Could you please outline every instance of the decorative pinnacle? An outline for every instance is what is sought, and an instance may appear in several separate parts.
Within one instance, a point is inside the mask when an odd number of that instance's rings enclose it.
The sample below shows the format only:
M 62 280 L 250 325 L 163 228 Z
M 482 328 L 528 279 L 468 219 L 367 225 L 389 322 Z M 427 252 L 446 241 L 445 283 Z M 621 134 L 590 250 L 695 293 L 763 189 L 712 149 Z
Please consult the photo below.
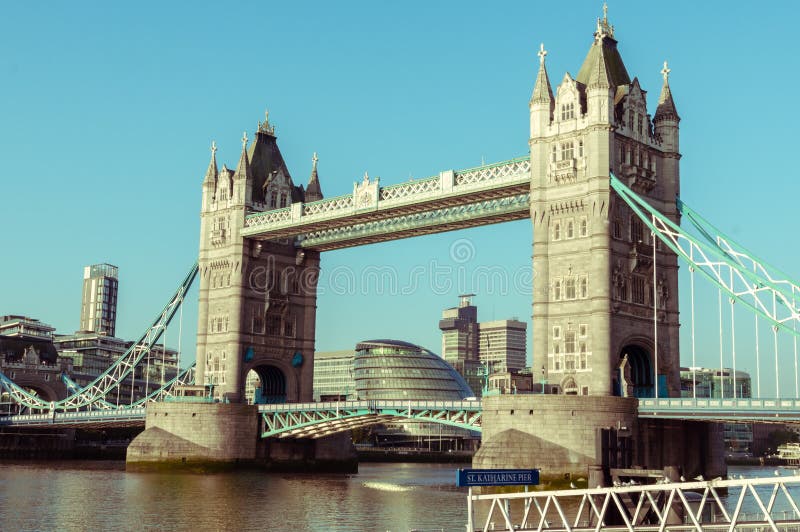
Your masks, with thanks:
M 258 131 L 264 133 L 274 135 L 275 128 L 269 124 L 269 110 L 265 110 L 265 120 L 263 123 L 259 121 L 258 124 Z
M 245 131 L 244 133 L 243 131 L 242 144 L 243 149 L 246 149 L 246 147 L 248 139 Z
M 318 160 L 317 152 L 314 152 L 312 158 L 313 168 L 316 169 Z
M 608 23 L 608 7 L 606 2 L 603 3 L 603 19 L 597 18 L 597 29 L 594 37 L 598 40 L 604 37 L 608 36 L 613 38 L 614 34 L 614 27 Z
M 211 149 L 212 156 L 215 156 L 216 150 L 217 152 L 217 147 L 215 141 L 212 140 Z
M 662 67 L 661 73 L 664 79 L 665 84 L 666 83 L 668 82 L 668 78 L 671 71 L 672 70 L 668 68 L 668 64 L 666 60 L 665 60 L 663 64 L 663 69 Z
M 545 50 L 544 45 L 545 44 L 541 43 L 539 52 L 536 54 L 539 56 L 540 60 L 540 65 L 543 65 L 545 61 L 545 56 L 549 53 Z

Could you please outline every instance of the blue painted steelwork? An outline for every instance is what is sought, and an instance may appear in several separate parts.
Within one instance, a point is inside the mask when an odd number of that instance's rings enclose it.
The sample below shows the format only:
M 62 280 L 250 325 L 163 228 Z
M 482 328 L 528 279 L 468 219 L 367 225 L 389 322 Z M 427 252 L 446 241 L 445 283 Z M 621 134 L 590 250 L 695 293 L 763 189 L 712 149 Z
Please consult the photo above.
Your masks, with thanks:
M 123 408 L 111 410 L 104 410 L 73 412 L 59 412 L 55 411 L 39 414 L 26 414 L 7 416 L 0 416 L 0 426 L 29 427 L 35 427 L 58 426 L 62 427 L 97 426 L 112 426 L 116 427 L 133 426 L 144 426 L 145 420 L 145 409 L 142 405 L 135 408 Z
M 639 400 L 639 408 L 638 417 L 643 418 L 688 419 L 710 421 L 734 421 L 743 422 L 750 421 L 771 422 L 800 423 L 800 399 L 769 399 L 739 398 L 735 399 L 677 398 L 661 399 L 649 398 Z
M 147 355 L 160 338 L 180 307 L 187 292 L 196 278 L 198 271 L 198 264 L 196 261 L 172 297 L 152 324 L 132 346 L 105 371 L 90 384 L 62 400 L 55 402 L 48 402 L 20 387 L 0 372 L 0 387 L 5 388 L 13 401 L 34 411 L 67 411 L 90 407 L 96 404 L 100 406 L 110 392 L 118 387 Z
M 109 409 L 114 409 L 137 408 L 149 402 L 159 401 L 174 396 L 174 390 L 176 386 L 191 385 L 195 383 L 195 363 L 183 370 L 175 377 L 148 395 L 130 404 L 125 404 L 117 405 L 104 400 L 97 400 L 92 406 L 96 408 Z M 80 393 L 81 389 L 80 385 L 70 378 L 66 373 L 62 373 L 61 380 L 72 394 Z
M 258 406 L 263 423 L 262 437 L 294 437 L 317 438 L 363 426 L 379 423 L 409 421 L 437 423 L 480 433 L 481 407 L 480 401 L 468 401 L 356 401 L 321 403 L 309 403 L 266 405 Z
M 743 253 L 743 248 L 726 245 L 718 238 L 711 235 L 708 225 L 700 231 L 704 236 L 700 239 L 690 234 L 635 193 L 612 174 L 610 178 L 611 186 L 625 202 L 660 240 L 687 263 L 694 270 L 698 271 L 735 301 L 775 326 L 796 337 L 800 337 L 800 331 L 793 327 L 800 320 L 799 297 L 795 297 L 795 284 L 787 279 L 777 279 L 753 264 L 764 264 L 759 258 Z M 681 207 L 686 211 L 686 206 L 678 200 Z M 693 223 L 700 218 L 692 216 Z

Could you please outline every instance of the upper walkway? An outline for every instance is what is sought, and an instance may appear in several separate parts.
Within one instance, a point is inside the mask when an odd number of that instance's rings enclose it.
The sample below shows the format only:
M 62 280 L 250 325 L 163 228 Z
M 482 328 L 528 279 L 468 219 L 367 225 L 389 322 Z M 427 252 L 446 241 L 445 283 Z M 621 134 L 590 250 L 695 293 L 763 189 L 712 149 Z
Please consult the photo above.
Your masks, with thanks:
M 354 184 L 353 193 L 308 203 L 297 203 L 284 208 L 254 213 L 247 216 L 242 236 L 261 240 L 299 237 L 301 247 L 322 250 L 328 250 L 519 219 L 529 218 L 530 176 L 530 159 L 526 156 L 510 160 L 459 171 L 449 170 L 432 177 L 381 187 L 378 179 L 370 180 L 366 175 L 362 182 Z

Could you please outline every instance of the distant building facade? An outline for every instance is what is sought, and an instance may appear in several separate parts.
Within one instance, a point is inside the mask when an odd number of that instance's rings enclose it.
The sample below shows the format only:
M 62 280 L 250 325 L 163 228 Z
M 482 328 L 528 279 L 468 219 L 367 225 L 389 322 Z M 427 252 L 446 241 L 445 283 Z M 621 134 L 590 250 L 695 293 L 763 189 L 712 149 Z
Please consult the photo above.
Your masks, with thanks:
M 527 337 L 527 324 L 516 319 L 479 322 L 477 308 L 471 301 L 474 294 L 460 295 L 459 307 L 445 309 L 439 322 L 439 327 L 442 332 L 442 357 L 460 373 L 477 396 L 481 395 L 489 375 L 500 372 L 516 372 L 526 367 Z
M 341 351 L 319 352 L 315 353 L 313 385 L 313 393 L 314 401 L 333 401 L 354 400 L 358 398 L 355 387 L 355 382 L 353 374 L 353 365 L 355 354 L 355 350 L 339 350 Z
M 681 387 L 681 397 L 690 397 L 720 399 L 734 397 L 734 390 L 736 398 L 751 398 L 751 378 L 748 373 L 741 371 L 734 371 L 730 368 L 722 368 L 682 367 L 680 371 Z M 730 455 L 749 454 L 753 451 L 754 432 L 752 423 L 723 423 L 723 438 L 725 442 L 726 452 Z
M 527 324 L 515 319 L 509 320 L 499 320 L 479 323 L 479 357 L 482 363 L 488 366 L 490 373 L 518 371 L 526 367 L 526 356 Z
M 115 336 L 115 330 L 118 290 L 118 267 L 108 264 L 97 264 L 84 267 L 84 274 L 80 323 L 79 330 L 84 331 L 90 331 L 111 336 Z

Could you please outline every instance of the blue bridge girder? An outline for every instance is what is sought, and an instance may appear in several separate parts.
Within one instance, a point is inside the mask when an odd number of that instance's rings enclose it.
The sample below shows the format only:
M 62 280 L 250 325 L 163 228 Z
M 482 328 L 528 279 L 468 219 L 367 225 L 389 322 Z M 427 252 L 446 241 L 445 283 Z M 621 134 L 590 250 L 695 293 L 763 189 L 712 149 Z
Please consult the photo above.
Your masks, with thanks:
M 792 398 L 785 399 L 743 398 L 643 398 L 639 400 L 638 418 L 653 418 L 727 422 L 757 422 L 800 423 L 800 399 Z
M 259 411 L 263 424 L 262 437 L 299 438 L 319 438 L 360 427 L 379 423 L 398 422 L 415 422 L 436 423 L 477 432 L 481 432 L 481 402 L 476 400 L 454 401 L 408 401 L 371 400 L 338 402 L 259 405 Z
M 481 433 L 481 400 L 466 401 L 359 401 L 316 403 L 291 403 L 258 405 L 258 416 L 262 424 L 261 437 L 317 438 L 373 424 L 406 421 L 442 424 Z M 800 423 L 800 399 L 792 398 L 769 399 L 741 398 L 708 399 L 704 398 L 639 398 L 638 417 L 644 419 L 660 418 L 720 422 L 749 422 Z M 145 405 L 136 407 L 65 412 L 55 411 L 43 413 L 0 416 L 0 427 L 38 428 L 59 426 L 64 428 L 145 426 Z

